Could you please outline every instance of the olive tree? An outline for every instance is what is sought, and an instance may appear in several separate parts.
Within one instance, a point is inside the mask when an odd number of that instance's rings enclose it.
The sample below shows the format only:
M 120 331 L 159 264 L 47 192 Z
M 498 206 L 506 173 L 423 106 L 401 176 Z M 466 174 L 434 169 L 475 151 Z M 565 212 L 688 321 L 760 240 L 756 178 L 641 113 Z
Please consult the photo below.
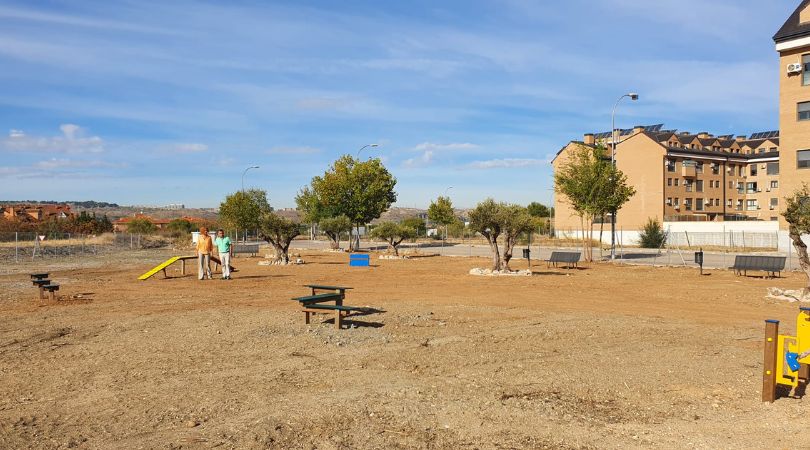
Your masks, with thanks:
M 222 223 L 225 227 L 240 230 L 246 230 L 259 228 L 261 220 L 264 214 L 272 211 L 267 199 L 266 191 L 259 189 L 250 189 L 236 192 L 227 196 L 220 206 L 219 215 Z
M 503 204 L 495 202 L 492 198 L 485 200 L 477 205 L 469 214 L 470 225 L 473 230 L 481 234 L 487 241 L 492 251 L 492 270 L 495 271 L 501 270 L 501 263 L 500 254 L 498 246 L 498 239 L 502 231 L 500 216 L 500 210 Z
M 329 217 L 321 219 L 318 223 L 320 230 L 329 237 L 331 249 L 340 249 L 340 241 L 342 233 L 346 233 L 351 232 L 352 224 L 349 218 L 345 215 L 341 215 L 336 217 Z
M 800 266 L 802 270 L 806 275 L 808 279 L 806 286 L 803 290 L 805 295 L 810 294 L 810 257 L 808 257 L 807 245 L 802 239 L 802 235 L 810 234 L 810 189 L 807 184 L 802 183 L 802 187 L 792 193 L 789 197 L 785 198 L 786 202 L 785 209 L 782 214 L 789 226 L 788 233 L 797 254 Z
M 389 250 L 397 256 L 399 255 L 398 250 L 399 245 L 406 239 L 410 239 L 416 236 L 416 230 L 412 227 L 392 222 L 384 222 L 375 226 L 371 233 L 372 237 L 373 237 L 385 240 L 388 244 Z
M 513 249 L 516 244 L 519 237 L 525 233 L 531 232 L 534 229 L 535 221 L 526 208 L 518 205 L 507 205 L 501 204 L 498 216 L 504 237 L 502 260 L 502 270 L 511 271 L 509 264 L 513 254 Z
M 259 219 L 259 237 L 272 245 L 276 253 L 275 264 L 289 264 L 289 247 L 294 238 L 300 235 L 300 224 L 273 212 L 265 212 Z
M 446 236 L 447 226 L 455 221 L 455 217 L 451 199 L 448 197 L 439 196 L 436 201 L 433 202 L 429 205 L 427 214 L 429 219 L 435 223 L 445 227 L 445 234 Z

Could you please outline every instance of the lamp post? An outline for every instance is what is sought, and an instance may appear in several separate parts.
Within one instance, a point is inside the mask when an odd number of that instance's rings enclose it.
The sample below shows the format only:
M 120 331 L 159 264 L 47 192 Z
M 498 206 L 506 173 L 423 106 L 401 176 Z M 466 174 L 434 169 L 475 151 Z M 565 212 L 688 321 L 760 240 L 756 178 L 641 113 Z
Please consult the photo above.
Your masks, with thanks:
M 244 181 L 245 175 L 248 171 L 252 169 L 257 169 L 261 167 L 257 166 L 250 166 L 243 171 L 241 179 L 241 189 L 244 193 Z
M 360 148 L 357 153 L 357 157 L 359 160 L 360 153 L 366 148 L 370 147 L 375 148 L 379 146 L 379 144 L 375 143 L 373 144 L 367 144 Z
M 612 139 L 611 154 L 611 165 L 615 168 L 616 139 L 615 122 L 615 113 L 618 106 L 622 99 L 629 98 L 633 101 L 637 101 L 640 96 L 636 93 L 623 94 L 616 102 L 611 113 L 612 120 L 611 135 Z M 614 209 L 611 213 L 611 260 L 615 260 L 615 230 L 617 209 Z M 601 242 L 600 247 L 601 249 Z
M 242 174 L 241 181 L 241 192 L 245 193 L 244 192 L 244 181 L 245 175 L 249 170 L 253 169 L 257 169 L 260 167 L 258 166 L 250 166 L 245 169 Z M 243 241 L 246 242 L 247 234 L 247 229 L 243 237 Z M 236 235 L 236 241 L 238 244 L 238 228 L 237 226 Z

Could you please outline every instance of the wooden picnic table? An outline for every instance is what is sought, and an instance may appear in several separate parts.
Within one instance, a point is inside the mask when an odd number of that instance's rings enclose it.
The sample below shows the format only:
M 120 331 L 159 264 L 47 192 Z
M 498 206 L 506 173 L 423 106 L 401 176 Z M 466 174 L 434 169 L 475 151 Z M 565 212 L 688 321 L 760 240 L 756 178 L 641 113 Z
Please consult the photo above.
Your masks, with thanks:
M 299 302 L 305 315 L 305 323 L 310 324 L 310 314 L 321 314 L 335 312 L 335 325 L 340 330 L 342 323 L 343 315 L 359 309 L 357 308 L 343 305 L 343 301 L 345 297 L 345 291 L 354 288 L 341 286 L 333 286 L 313 284 L 303 285 L 310 288 L 312 293 L 310 296 L 292 298 Z M 334 305 L 324 304 L 335 301 Z M 318 291 L 326 291 L 319 294 Z

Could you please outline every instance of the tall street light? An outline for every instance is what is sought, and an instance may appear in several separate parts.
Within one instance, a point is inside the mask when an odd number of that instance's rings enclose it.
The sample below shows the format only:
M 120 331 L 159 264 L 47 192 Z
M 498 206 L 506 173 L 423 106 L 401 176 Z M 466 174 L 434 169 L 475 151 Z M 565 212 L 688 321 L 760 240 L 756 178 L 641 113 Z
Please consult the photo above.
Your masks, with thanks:
M 628 93 L 619 98 L 613 108 L 612 115 L 612 121 L 611 134 L 612 138 L 611 157 L 611 165 L 615 168 L 615 156 L 617 141 L 616 143 L 615 112 L 620 102 L 625 98 L 629 98 L 633 101 L 637 101 L 640 96 L 636 93 Z M 614 209 L 611 213 L 611 260 L 615 260 L 615 230 L 617 209 Z
M 359 160 L 360 153 L 366 148 L 370 147 L 375 148 L 379 146 L 380 145 L 375 143 L 373 144 L 367 144 L 360 148 L 357 153 L 357 157 Z
M 257 166 L 250 166 L 244 170 L 241 179 L 241 185 L 242 189 L 240 190 L 244 191 L 244 181 L 245 175 L 248 171 L 252 169 L 257 169 L 261 167 Z

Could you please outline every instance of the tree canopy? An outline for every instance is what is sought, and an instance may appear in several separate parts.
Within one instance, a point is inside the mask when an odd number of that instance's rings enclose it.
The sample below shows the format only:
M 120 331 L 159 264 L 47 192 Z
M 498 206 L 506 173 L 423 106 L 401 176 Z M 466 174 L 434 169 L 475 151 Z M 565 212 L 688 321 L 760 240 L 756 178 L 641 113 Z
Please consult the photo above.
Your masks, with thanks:
M 428 218 L 434 223 L 447 226 L 456 219 L 455 216 L 451 200 L 449 197 L 439 196 L 436 201 L 432 201 L 428 208 Z
M 392 222 L 383 222 L 374 227 L 371 233 L 372 237 L 378 238 L 386 240 L 389 246 L 389 250 L 398 256 L 398 246 L 406 239 L 410 239 L 416 237 L 416 230 L 409 226 Z
M 808 257 L 807 246 L 802 239 L 802 235 L 810 234 L 810 189 L 807 184 L 803 183 L 801 187 L 792 193 L 789 197 L 785 198 L 786 202 L 785 209 L 782 214 L 789 226 L 788 232 L 793 245 L 796 250 L 801 269 L 804 271 L 808 279 L 806 287 L 804 289 L 805 295 L 810 294 L 810 257 Z
M 225 199 L 220 205 L 219 215 L 222 223 L 226 227 L 236 229 L 255 229 L 259 227 L 262 216 L 272 210 L 267 199 L 266 191 L 259 189 L 251 189 L 243 191 L 239 191 L 229 195 Z
M 550 208 L 538 202 L 532 202 L 527 205 L 527 210 L 530 215 L 534 217 L 546 218 L 550 217 Z
M 266 212 L 260 217 L 259 224 L 259 234 L 261 238 L 271 244 L 274 248 L 276 252 L 276 263 L 281 264 L 289 264 L 289 246 L 293 239 L 300 234 L 301 228 L 299 224 L 287 218 L 281 216 L 273 212 Z

